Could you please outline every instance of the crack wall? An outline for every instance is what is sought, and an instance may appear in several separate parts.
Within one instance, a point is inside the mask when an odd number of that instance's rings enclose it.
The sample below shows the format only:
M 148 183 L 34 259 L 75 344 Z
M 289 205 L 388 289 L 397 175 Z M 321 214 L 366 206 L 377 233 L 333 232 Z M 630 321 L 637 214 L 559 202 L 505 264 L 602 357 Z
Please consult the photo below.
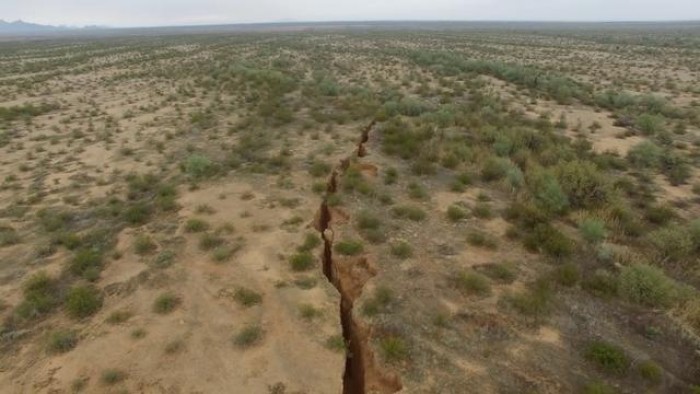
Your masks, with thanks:
M 329 281 L 338 291 L 341 297 L 339 311 L 343 337 L 347 346 L 345 367 L 343 375 L 343 394 L 364 394 L 368 391 L 382 393 L 393 393 L 402 389 L 402 384 L 397 376 L 380 370 L 376 364 L 374 354 L 370 346 L 370 330 L 359 323 L 353 314 L 354 302 L 361 294 L 365 283 L 377 273 L 366 258 L 361 258 L 345 261 L 342 267 L 333 254 L 333 242 L 334 234 L 331 226 L 332 218 L 332 211 L 328 205 L 328 197 L 337 192 L 338 178 L 349 166 L 351 161 L 350 157 L 342 160 L 332 172 L 328 180 L 326 194 L 319 208 L 316 226 L 321 235 L 323 242 L 322 269 L 324 274 Z M 354 155 L 360 158 L 366 156 L 367 152 L 365 145 L 369 140 L 369 134 L 377 123 L 375 119 L 363 129 Z

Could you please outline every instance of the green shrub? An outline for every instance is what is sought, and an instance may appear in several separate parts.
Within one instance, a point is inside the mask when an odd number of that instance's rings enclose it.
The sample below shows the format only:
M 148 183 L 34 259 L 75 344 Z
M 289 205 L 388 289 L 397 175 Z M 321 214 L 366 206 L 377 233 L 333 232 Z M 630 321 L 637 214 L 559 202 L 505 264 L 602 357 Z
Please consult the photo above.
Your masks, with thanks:
M 503 178 L 507 175 L 508 171 L 512 166 L 512 164 L 508 159 L 493 157 L 491 157 L 484 162 L 481 171 L 481 177 L 483 181 L 489 182 L 499 180 Z
M 620 274 L 619 290 L 621 295 L 630 301 L 649 306 L 656 307 L 667 307 L 671 305 L 676 296 L 676 284 L 671 278 L 667 277 L 663 271 L 655 267 L 643 264 L 635 264 L 623 268 Z
M 663 370 L 658 364 L 651 360 L 647 360 L 642 362 L 638 366 L 638 370 L 642 378 L 651 384 L 654 385 L 661 383 L 663 376 Z
M 487 277 L 475 272 L 461 272 L 456 279 L 456 284 L 459 290 L 469 295 L 487 296 L 491 294 L 491 286 Z
M 528 182 L 529 188 L 534 198 L 534 200 L 538 208 L 550 215 L 555 215 L 563 213 L 569 208 L 569 200 L 556 177 L 549 171 L 534 170 L 528 177 Z
M 163 269 L 169 267 L 173 262 L 176 256 L 175 252 L 171 250 L 163 250 L 156 256 L 152 263 L 155 268 Z
M 153 211 L 151 206 L 144 202 L 138 202 L 128 207 L 124 212 L 124 220 L 130 224 L 135 225 L 141 225 L 147 223 L 150 219 Z
M 654 135 L 664 130 L 664 121 L 662 117 L 655 115 L 647 114 L 643 114 L 638 116 L 635 122 L 636 126 L 646 135 Z
M 608 299 L 616 296 L 618 292 L 618 279 L 611 273 L 604 270 L 597 270 L 593 273 L 584 279 L 582 285 L 584 289 L 597 296 Z
M 335 251 L 343 255 L 350 256 L 355 256 L 360 254 L 365 250 L 361 242 L 354 240 L 346 240 L 337 243 L 334 247 Z
M 679 225 L 672 224 L 668 226 L 649 233 L 647 238 L 649 243 L 653 245 L 659 253 L 661 258 L 666 260 L 677 261 L 683 260 L 692 254 L 694 247 L 692 235 L 687 229 Z
M 390 249 L 392 255 L 402 260 L 406 259 L 412 256 L 413 253 L 412 248 L 407 242 L 399 241 L 391 244 Z
M 579 269 L 577 265 L 571 262 L 567 262 L 557 267 L 554 271 L 554 277 L 557 282 L 561 285 L 567 287 L 573 287 L 579 282 L 581 274 Z
M 633 147 L 628 151 L 627 158 L 630 163 L 636 167 L 641 168 L 658 168 L 663 152 L 659 146 L 650 141 L 643 141 Z
M 184 227 L 185 232 L 192 233 L 197 233 L 207 231 L 210 227 L 209 223 L 201 219 L 196 218 L 192 218 L 187 220 Z
M 493 280 L 503 283 L 512 283 L 517 277 L 517 275 L 511 264 L 505 263 L 495 263 L 493 264 L 487 264 L 480 267 L 480 271 Z
M 600 369 L 605 372 L 618 375 L 622 375 L 626 373 L 630 365 L 630 361 L 623 350 L 619 347 L 602 341 L 594 341 L 587 344 L 584 355 L 587 360 L 595 364 Z
M 122 381 L 126 379 L 127 376 L 125 372 L 115 369 L 107 369 L 102 372 L 101 376 L 101 380 L 103 384 L 108 385 L 113 385 Z
M 584 394 L 614 394 L 618 392 L 614 387 L 610 386 L 604 382 L 600 381 L 593 381 L 585 385 L 584 390 Z
M 307 252 L 312 250 L 319 246 L 322 242 L 320 238 L 315 234 L 311 233 L 307 233 L 304 240 L 304 243 L 297 248 L 297 252 Z
M 588 161 L 574 160 L 576 161 L 566 162 L 555 167 L 555 174 L 562 189 L 567 196 L 571 207 L 576 208 L 594 208 L 602 206 L 609 201 L 611 194 L 611 189 L 608 181 L 609 177 L 600 171 L 594 163 Z
M 597 219 L 585 219 L 579 223 L 579 231 L 581 235 L 585 241 L 591 244 L 596 244 L 601 242 L 605 239 L 606 235 L 605 223 L 601 220 Z
M 408 194 L 411 199 L 418 200 L 427 200 L 429 197 L 428 193 L 424 187 L 414 182 L 410 182 L 408 186 Z
M 549 284 L 547 281 L 540 279 L 534 283 L 526 290 L 516 293 L 511 293 L 504 296 L 505 303 L 522 315 L 539 319 L 545 316 L 550 312 L 552 305 L 553 293 Z
M 381 221 L 372 213 L 368 211 L 362 211 L 358 214 L 357 221 L 357 227 L 363 230 L 372 229 L 378 229 L 381 225 Z
M 163 293 L 156 298 L 153 305 L 153 312 L 160 314 L 166 314 L 170 313 L 176 309 L 180 305 L 181 301 L 179 297 L 172 293 L 168 292 Z
M 368 316 L 373 316 L 379 313 L 387 311 L 394 298 L 393 292 L 389 288 L 382 286 L 376 288 L 372 296 L 365 301 L 362 307 L 363 313 Z
M 490 249 L 496 249 L 498 244 L 497 239 L 489 234 L 482 231 L 476 230 L 472 230 L 467 235 L 467 242 L 473 246 L 482 247 Z
M 247 308 L 261 303 L 262 301 L 262 296 L 261 294 L 247 288 L 242 287 L 237 289 L 234 295 L 234 299 L 242 306 Z
M 92 276 L 94 272 L 99 272 L 102 266 L 102 261 L 103 257 L 101 253 L 92 249 L 80 249 L 71 260 L 69 267 L 73 274 L 85 277 L 88 276 Z
M 493 215 L 491 208 L 489 204 L 484 202 L 477 202 L 473 208 L 472 211 L 473 215 L 478 218 L 484 219 L 488 219 L 492 217 Z
M 307 251 L 303 251 L 294 255 L 290 259 L 290 263 L 292 270 L 297 272 L 306 271 L 310 269 L 314 266 L 315 259 L 311 253 Z
M 320 316 L 321 315 L 321 311 L 312 305 L 310 304 L 303 304 L 299 306 L 299 313 L 300 315 L 303 319 L 308 321 Z
M 330 173 L 331 169 L 331 166 L 327 163 L 320 161 L 315 161 L 310 165 L 309 169 L 309 173 L 314 177 L 321 177 L 326 175 Z
M 47 345 L 47 351 L 50 353 L 63 353 L 67 352 L 71 350 L 76 346 L 78 342 L 78 338 L 77 333 L 73 330 L 57 329 L 50 332 L 48 336 Z
M 222 237 L 212 233 L 205 233 L 200 236 L 199 242 L 199 246 L 200 250 L 207 251 L 223 245 L 225 241 Z
M 455 204 L 448 206 L 447 212 L 447 216 L 449 220 L 453 222 L 457 222 L 467 218 L 468 214 L 466 210 L 461 207 L 460 205 Z
M 217 165 L 208 158 L 202 155 L 197 154 L 193 154 L 188 157 L 184 162 L 182 166 L 185 172 L 190 176 L 195 179 L 201 179 L 209 177 L 215 174 L 218 170 Z
M 244 328 L 236 335 L 234 337 L 233 341 L 236 346 L 240 348 L 247 348 L 252 346 L 258 343 L 262 340 L 263 335 L 263 331 L 261 327 L 257 325 L 251 325 Z
M 140 235 L 135 238 L 134 244 L 134 250 L 136 254 L 141 255 L 149 254 L 155 251 L 157 247 L 156 243 L 147 235 Z
M 676 217 L 676 213 L 671 207 L 664 205 L 651 205 L 646 208 L 644 213 L 645 219 L 654 224 L 660 225 L 664 225 Z
M 60 302 L 58 293 L 59 291 L 57 281 L 49 276 L 46 272 L 41 271 L 31 276 L 23 285 L 23 291 L 24 299 L 15 312 L 22 318 L 29 319 L 40 317 L 50 312 Z
M 66 306 L 68 314 L 72 317 L 78 319 L 90 316 L 97 312 L 102 307 L 102 298 L 99 291 L 95 288 L 90 286 L 74 286 L 68 293 L 66 299 Z
M 16 231 L 12 227 L 8 226 L 0 225 L 0 247 L 12 245 L 16 244 L 20 242 L 20 238 Z
M 130 319 L 133 315 L 133 313 L 127 310 L 119 310 L 113 312 L 107 317 L 106 322 L 107 322 L 114 325 L 119 324 L 125 322 Z
M 409 351 L 408 346 L 405 340 L 397 336 L 388 336 L 380 339 L 380 347 L 382 355 L 384 359 L 387 363 L 395 363 L 400 362 L 407 359 L 409 355 Z
M 402 206 L 397 206 L 392 208 L 391 212 L 394 217 L 401 219 L 407 219 L 413 221 L 421 221 L 425 219 L 427 215 L 420 207 L 414 206 L 404 205 Z
M 534 251 L 541 252 L 555 258 L 565 258 L 572 254 L 574 246 L 573 241 L 571 240 L 554 227 L 548 224 L 537 224 L 533 230 L 524 237 L 523 241 L 527 249 Z

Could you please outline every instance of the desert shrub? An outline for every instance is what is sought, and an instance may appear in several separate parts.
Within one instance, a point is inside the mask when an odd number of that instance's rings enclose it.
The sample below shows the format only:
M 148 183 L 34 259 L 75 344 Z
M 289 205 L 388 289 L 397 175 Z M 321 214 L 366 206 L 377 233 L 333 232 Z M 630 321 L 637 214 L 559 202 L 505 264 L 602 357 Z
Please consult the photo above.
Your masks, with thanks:
M 102 305 L 102 298 L 100 292 L 95 288 L 91 286 L 74 286 L 67 294 L 65 303 L 68 314 L 75 319 L 85 318 L 92 315 L 98 311 Z
M 315 260 L 312 254 L 308 251 L 304 251 L 294 254 L 290 259 L 290 263 L 292 270 L 297 272 L 306 271 L 310 269 L 314 266 Z
M 335 251 L 343 255 L 350 256 L 355 256 L 360 254 L 365 250 L 361 242 L 354 240 L 346 240 L 337 243 L 334 247 Z
M 175 252 L 171 250 L 163 250 L 155 257 L 151 263 L 153 267 L 163 269 L 169 267 L 173 262 L 176 256 Z
M 489 279 L 483 275 L 476 272 L 470 272 L 461 272 L 455 279 L 456 286 L 459 290 L 469 295 L 487 296 L 491 294 L 491 285 Z
M 23 292 L 24 298 L 22 302 L 18 307 L 16 311 L 17 315 L 26 319 L 37 318 L 50 312 L 60 302 L 58 284 L 56 280 L 52 278 L 45 272 L 41 271 L 31 276 L 23 285 Z
M 468 214 L 464 208 L 457 204 L 453 204 L 448 207 L 447 212 L 447 216 L 449 220 L 453 222 L 457 222 L 467 218 Z
M 183 162 L 182 167 L 185 172 L 194 179 L 203 179 L 214 175 L 218 170 L 218 166 L 205 156 L 198 154 L 192 154 Z
M 586 345 L 584 356 L 586 359 L 594 364 L 601 370 L 608 373 L 619 375 L 625 374 L 630 365 L 630 361 L 622 348 L 602 341 L 593 341 Z
M 663 376 L 663 370 L 658 364 L 651 360 L 646 360 L 638 364 L 638 370 L 641 377 L 651 384 L 654 385 L 661 383 Z
M 495 157 L 489 157 L 484 163 L 481 170 L 481 179 L 487 182 L 495 181 L 499 180 L 503 178 L 507 175 L 508 171 L 512 166 L 512 163 L 507 159 Z
M 262 295 L 250 289 L 243 287 L 237 289 L 234 295 L 234 299 L 242 306 L 247 308 L 261 303 L 262 301 Z
M 427 215 L 420 207 L 407 205 L 400 206 L 392 207 L 391 212 L 394 217 L 401 219 L 407 219 L 413 221 L 421 221 L 425 219 Z
M 575 263 L 568 262 L 558 266 L 554 271 L 554 277 L 557 282 L 561 285 L 567 287 L 573 287 L 579 282 L 581 274 L 579 268 Z
M 233 245 L 223 245 L 216 247 L 213 251 L 212 256 L 213 260 L 220 263 L 227 261 L 239 250 L 243 247 L 243 243 L 237 243 Z
M 166 292 L 159 295 L 155 300 L 153 304 L 153 312 L 160 314 L 166 314 L 170 313 L 176 309 L 181 303 L 181 299 L 176 295 L 170 292 Z
M 654 135 L 664 130 L 664 121 L 662 117 L 656 115 L 646 114 L 642 114 L 635 119 L 635 124 L 637 128 L 647 135 Z
M 107 322 L 114 325 L 119 324 L 125 322 L 130 319 L 133 315 L 133 313 L 127 310 L 116 310 L 118 311 L 114 311 L 107 317 L 106 322 Z
M 71 330 L 61 329 L 57 329 L 50 332 L 47 339 L 47 351 L 50 353 L 64 353 L 74 349 L 78 342 L 78 336 L 75 330 Z
M 570 256 L 573 251 L 574 245 L 573 241 L 571 240 L 553 226 L 548 224 L 538 224 L 532 231 L 525 235 L 523 242 L 527 249 L 544 253 L 554 258 L 564 258 Z
M 309 321 L 314 319 L 322 314 L 320 310 L 310 304 L 303 304 L 299 306 L 299 313 L 301 317 L 305 320 Z
M 679 261 L 684 259 L 690 255 L 694 248 L 693 241 L 689 232 L 686 228 L 676 224 L 673 224 L 654 231 L 648 234 L 648 242 L 654 246 L 662 259 L 666 260 Z
M 539 209 L 551 215 L 560 214 L 566 211 L 569 205 L 569 200 L 566 194 L 563 190 L 556 177 L 550 171 L 534 170 L 528 177 L 528 185 L 536 204 Z
M 201 235 L 198 243 L 200 250 L 207 251 L 223 245 L 225 241 L 223 238 L 218 235 L 211 233 L 205 233 Z
M 311 233 L 307 233 L 304 240 L 303 244 L 296 248 L 298 252 L 307 252 L 313 250 L 321 244 L 321 239 L 315 234 Z
M 605 223 L 602 220 L 590 218 L 581 221 L 578 226 L 580 234 L 585 241 L 591 244 L 595 244 L 599 243 L 605 239 L 606 235 Z
M 673 152 L 666 152 L 661 158 L 661 170 L 666 176 L 670 183 L 675 186 L 685 184 L 692 174 L 691 169 L 686 159 L 682 156 Z
M 123 216 L 125 221 L 130 224 L 135 225 L 141 225 L 146 223 L 150 220 L 153 210 L 151 206 L 145 202 L 140 201 L 135 203 L 131 205 L 124 211 Z
M 191 218 L 185 223 L 184 230 L 189 233 L 196 233 L 206 231 L 210 228 L 209 223 L 201 219 L 195 218 Z
M 391 185 L 396 183 L 398 178 L 398 171 L 394 168 L 388 168 L 385 173 L 384 176 L 384 183 L 387 185 Z
M 326 175 L 330 173 L 332 167 L 328 163 L 316 160 L 312 162 L 309 168 L 309 173 L 314 177 L 321 177 Z
M 239 333 L 234 336 L 233 341 L 234 345 L 240 348 L 246 348 L 251 347 L 261 341 L 263 336 L 263 331 L 261 327 L 257 325 L 251 325 L 242 329 Z
M 635 264 L 623 268 L 620 274 L 619 290 L 621 295 L 630 301 L 649 306 L 656 307 L 669 307 L 676 297 L 676 284 L 671 278 L 667 277 L 663 271 L 655 267 L 643 264 Z
M 594 208 L 602 206 L 609 201 L 611 193 L 608 177 L 600 171 L 594 163 L 587 161 L 577 160 L 560 164 L 555 167 L 555 175 L 562 189 L 567 195 L 571 207 L 576 208 Z
M 487 264 L 480 267 L 480 271 L 484 273 L 488 277 L 495 281 L 503 283 L 511 283 L 517 278 L 517 274 L 511 264 L 507 263 L 494 263 L 492 264 Z
M 127 376 L 125 372 L 115 369 L 107 369 L 102 372 L 101 376 L 101 380 L 103 384 L 108 385 L 113 385 L 122 381 L 126 379 Z
M 411 257 L 413 253 L 412 248 L 407 242 L 403 241 L 397 241 L 399 242 L 392 243 L 390 247 L 391 254 L 396 257 L 403 260 Z
M 550 311 L 552 307 L 553 293 L 549 284 L 547 281 L 540 279 L 535 282 L 526 290 L 516 293 L 510 293 L 505 295 L 503 299 L 504 303 L 509 306 L 517 312 L 525 316 L 540 319 L 547 315 Z
M 594 295 L 604 298 L 611 298 L 617 295 L 618 291 L 618 280 L 616 276 L 609 272 L 604 270 L 596 270 L 584 279 L 582 283 L 583 288 Z
M 347 345 L 344 339 L 341 335 L 334 335 L 327 338 L 325 345 L 327 348 L 337 352 L 344 353 L 347 351 Z
M 490 249 L 496 249 L 498 245 L 497 238 L 491 235 L 479 230 L 472 230 L 467 235 L 467 242 L 473 246 L 482 247 Z
M 408 346 L 405 340 L 397 336 L 392 335 L 380 339 L 380 347 L 383 358 L 387 363 L 395 363 L 400 362 L 408 358 L 409 354 Z
M 472 209 L 472 214 L 476 217 L 482 219 L 488 219 L 493 217 L 493 213 L 489 204 L 481 201 L 476 203 Z
M 393 292 L 387 287 L 380 286 L 375 289 L 373 294 L 371 297 L 367 298 L 362 307 L 362 311 L 365 315 L 369 316 L 373 316 L 379 313 L 387 311 L 394 298 Z
M 671 220 L 676 217 L 675 211 L 670 207 L 666 205 L 651 205 L 646 208 L 644 214 L 645 219 L 654 224 L 661 225 L 667 224 Z
M 0 247 L 12 245 L 16 244 L 20 242 L 20 238 L 16 231 L 12 227 L 8 226 L 0 225 Z
M 427 200 L 429 197 L 427 190 L 419 184 L 414 182 L 408 183 L 408 194 L 411 199 L 418 200 Z
M 138 235 L 134 241 L 134 250 L 136 254 L 140 255 L 144 255 L 149 254 L 153 252 L 157 249 L 157 244 L 147 235 Z
M 616 394 L 617 390 L 613 387 L 601 381 L 594 381 L 586 384 L 583 391 L 584 394 Z
M 643 141 L 634 146 L 628 151 L 627 160 L 636 167 L 643 168 L 658 168 L 663 152 L 662 148 L 650 141 Z
M 374 213 L 364 210 L 359 213 L 357 219 L 357 227 L 363 230 L 372 229 L 378 229 L 381 225 L 381 221 Z

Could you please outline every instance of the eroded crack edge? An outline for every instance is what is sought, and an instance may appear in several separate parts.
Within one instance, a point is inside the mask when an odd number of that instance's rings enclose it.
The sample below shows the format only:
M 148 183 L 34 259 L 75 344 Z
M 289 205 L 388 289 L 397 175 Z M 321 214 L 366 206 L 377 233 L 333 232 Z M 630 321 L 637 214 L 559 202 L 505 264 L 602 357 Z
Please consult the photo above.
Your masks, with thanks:
M 379 370 L 375 364 L 374 354 L 369 342 L 369 330 L 358 322 L 353 315 L 354 301 L 360 296 L 362 291 L 352 293 L 349 289 L 352 278 L 343 276 L 333 255 L 333 231 L 331 227 L 332 213 L 327 199 L 338 191 L 338 179 L 349 166 L 353 155 L 361 159 L 368 153 L 365 145 L 369 140 L 369 135 L 377 123 L 374 119 L 369 125 L 362 129 L 361 135 L 355 152 L 349 157 L 342 160 L 332 171 L 327 183 L 327 189 L 319 209 L 317 227 L 323 241 L 322 270 L 327 279 L 340 293 L 340 300 L 339 311 L 343 337 L 347 347 L 345 367 L 343 375 L 343 394 L 365 394 L 369 387 L 373 392 L 392 393 L 401 390 L 402 386 L 399 377 Z

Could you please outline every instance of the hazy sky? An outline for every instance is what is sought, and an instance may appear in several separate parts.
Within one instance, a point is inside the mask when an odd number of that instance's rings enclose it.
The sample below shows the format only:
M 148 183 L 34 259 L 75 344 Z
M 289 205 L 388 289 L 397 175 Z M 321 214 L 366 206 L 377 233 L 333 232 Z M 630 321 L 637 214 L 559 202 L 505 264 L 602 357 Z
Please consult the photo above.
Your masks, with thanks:
M 135 26 L 289 21 L 362 20 L 560 20 L 567 21 L 700 20 L 700 0 L 0 0 L 0 19 L 9 20 L 19 19 L 44 24 Z

